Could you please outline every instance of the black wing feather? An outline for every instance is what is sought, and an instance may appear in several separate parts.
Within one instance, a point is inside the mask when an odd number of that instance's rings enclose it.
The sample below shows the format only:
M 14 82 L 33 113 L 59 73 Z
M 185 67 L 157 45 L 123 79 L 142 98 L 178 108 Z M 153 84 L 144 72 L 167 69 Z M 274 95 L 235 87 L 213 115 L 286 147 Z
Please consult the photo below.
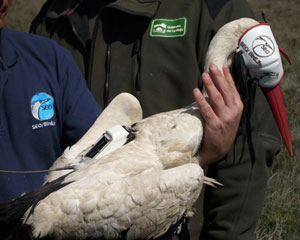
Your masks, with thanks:
M 36 189 L 33 191 L 26 194 L 21 197 L 11 201 L 0 203 L 0 235 L 3 240 L 31 239 L 29 232 L 30 228 L 22 223 L 22 219 L 27 210 L 31 208 L 29 215 L 28 213 L 28 217 L 32 214 L 35 208 L 40 201 L 45 198 L 50 194 L 58 190 L 71 183 L 72 182 L 62 183 L 65 179 L 70 173 L 65 175 Z M 27 238 L 25 237 L 27 234 Z

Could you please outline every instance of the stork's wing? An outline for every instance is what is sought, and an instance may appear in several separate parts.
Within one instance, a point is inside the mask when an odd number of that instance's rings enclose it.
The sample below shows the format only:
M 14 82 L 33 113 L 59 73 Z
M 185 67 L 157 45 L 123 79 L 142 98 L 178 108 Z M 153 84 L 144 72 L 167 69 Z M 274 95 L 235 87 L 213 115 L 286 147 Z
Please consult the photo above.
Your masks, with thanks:
M 74 239 L 95 238 L 103 236 L 108 239 L 116 238 L 122 235 L 126 235 L 126 239 L 145 239 L 159 236 L 166 232 L 172 224 L 176 223 L 187 211 L 191 210 L 193 204 L 199 196 L 203 182 L 203 170 L 196 164 L 191 163 L 182 166 L 165 170 L 154 170 L 146 171 L 142 174 L 130 176 L 122 178 L 105 178 L 89 177 L 86 182 L 78 181 L 71 184 L 50 195 L 39 203 L 27 223 L 33 227 L 33 233 L 35 237 L 43 237 L 47 235 L 51 235 L 57 237 Z
M 95 122 L 84 136 L 75 144 L 69 148 L 67 148 L 64 152 L 54 163 L 50 169 L 62 168 L 66 166 L 77 165 L 80 160 L 79 156 L 87 152 L 88 149 L 99 140 L 104 132 L 108 129 L 116 125 L 120 125 L 129 126 L 136 122 L 140 121 L 142 118 L 142 110 L 139 101 L 132 95 L 128 93 L 121 93 L 114 98 L 111 102 L 104 110 Z M 50 172 L 47 178 L 47 182 L 52 181 L 65 174 L 70 171 L 53 171 L 55 172 Z

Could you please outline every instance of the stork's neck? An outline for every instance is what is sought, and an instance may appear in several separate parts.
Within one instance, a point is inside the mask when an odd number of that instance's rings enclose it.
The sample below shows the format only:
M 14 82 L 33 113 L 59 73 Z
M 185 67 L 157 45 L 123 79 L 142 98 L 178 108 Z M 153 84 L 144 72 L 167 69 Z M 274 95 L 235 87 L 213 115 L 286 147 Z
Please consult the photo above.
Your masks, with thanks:
M 240 38 L 246 30 L 258 24 L 259 24 L 256 20 L 248 18 L 245 18 L 233 21 L 223 26 L 214 37 L 211 42 L 206 57 L 204 69 L 205 72 L 209 72 L 209 64 L 216 64 L 221 71 L 223 65 L 230 66 L 232 62 L 233 56 L 238 46 L 238 43 Z

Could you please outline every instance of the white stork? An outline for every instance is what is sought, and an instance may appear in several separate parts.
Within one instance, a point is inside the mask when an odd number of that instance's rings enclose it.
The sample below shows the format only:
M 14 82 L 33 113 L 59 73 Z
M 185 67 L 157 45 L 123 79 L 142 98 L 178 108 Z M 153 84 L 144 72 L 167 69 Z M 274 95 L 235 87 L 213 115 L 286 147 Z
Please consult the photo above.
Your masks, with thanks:
M 6 229 L 11 228 L 22 219 L 23 224 L 30 226 L 33 237 L 38 238 L 49 236 L 58 239 L 76 239 L 97 238 L 116 239 L 122 237 L 129 239 L 145 239 L 156 238 L 164 234 L 172 225 L 177 223 L 180 219 L 191 215 L 193 205 L 200 193 L 203 183 L 214 185 L 219 182 L 204 176 L 202 168 L 199 166 L 196 154 L 199 149 L 203 132 L 202 121 L 199 110 L 195 104 L 174 111 L 157 114 L 142 120 L 142 112 L 138 102 L 132 95 L 124 93 L 116 97 L 82 139 L 64 152 L 62 156 L 55 162 L 51 169 L 72 167 L 68 170 L 50 172 L 46 184 L 37 190 L 11 202 L 0 205 L 0 217 L 1 235 L 5 238 L 13 234 Z M 240 36 L 249 28 L 259 23 L 254 20 L 245 18 L 229 23 L 222 27 L 211 42 L 206 61 L 206 66 L 213 63 L 220 67 L 231 64 L 231 58 L 237 47 Z M 110 150 L 91 159 L 85 156 L 98 141 L 100 136 L 108 129 L 117 124 L 130 126 L 135 139 L 114 151 Z

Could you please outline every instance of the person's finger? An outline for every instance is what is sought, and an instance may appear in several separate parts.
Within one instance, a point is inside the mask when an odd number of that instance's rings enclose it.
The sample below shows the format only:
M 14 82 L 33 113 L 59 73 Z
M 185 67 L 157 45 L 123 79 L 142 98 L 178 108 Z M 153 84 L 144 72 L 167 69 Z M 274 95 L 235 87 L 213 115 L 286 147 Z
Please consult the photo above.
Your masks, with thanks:
M 237 89 L 234 81 L 230 72 L 229 68 L 225 66 L 223 66 L 223 72 L 226 80 L 231 87 L 232 90 L 231 91 L 232 98 L 228 103 L 227 101 L 227 105 L 231 110 L 232 111 L 238 115 L 239 115 L 240 111 L 241 113 L 243 109 L 243 103 L 242 103 L 240 95 Z
M 222 95 L 216 87 L 215 84 L 212 79 L 208 73 L 203 73 L 202 76 L 203 83 L 205 87 L 205 89 L 209 98 L 209 101 L 212 107 L 218 116 L 223 112 L 226 107 L 224 100 Z
M 210 66 L 210 71 L 212 79 L 216 87 L 222 96 L 225 104 L 228 106 L 232 106 L 234 104 L 235 100 L 235 91 L 234 93 L 235 88 L 233 80 L 229 71 L 227 72 L 223 66 L 223 75 L 222 73 L 217 67 L 216 65 L 212 64 Z
M 201 114 L 205 121 L 208 122 L 215 121 L 217 117 L 215 113 L 208 102 L 207 101 L 201 92 L 198 88 L 194 88 L 193 91 L 194 98 L 199 108 Z

